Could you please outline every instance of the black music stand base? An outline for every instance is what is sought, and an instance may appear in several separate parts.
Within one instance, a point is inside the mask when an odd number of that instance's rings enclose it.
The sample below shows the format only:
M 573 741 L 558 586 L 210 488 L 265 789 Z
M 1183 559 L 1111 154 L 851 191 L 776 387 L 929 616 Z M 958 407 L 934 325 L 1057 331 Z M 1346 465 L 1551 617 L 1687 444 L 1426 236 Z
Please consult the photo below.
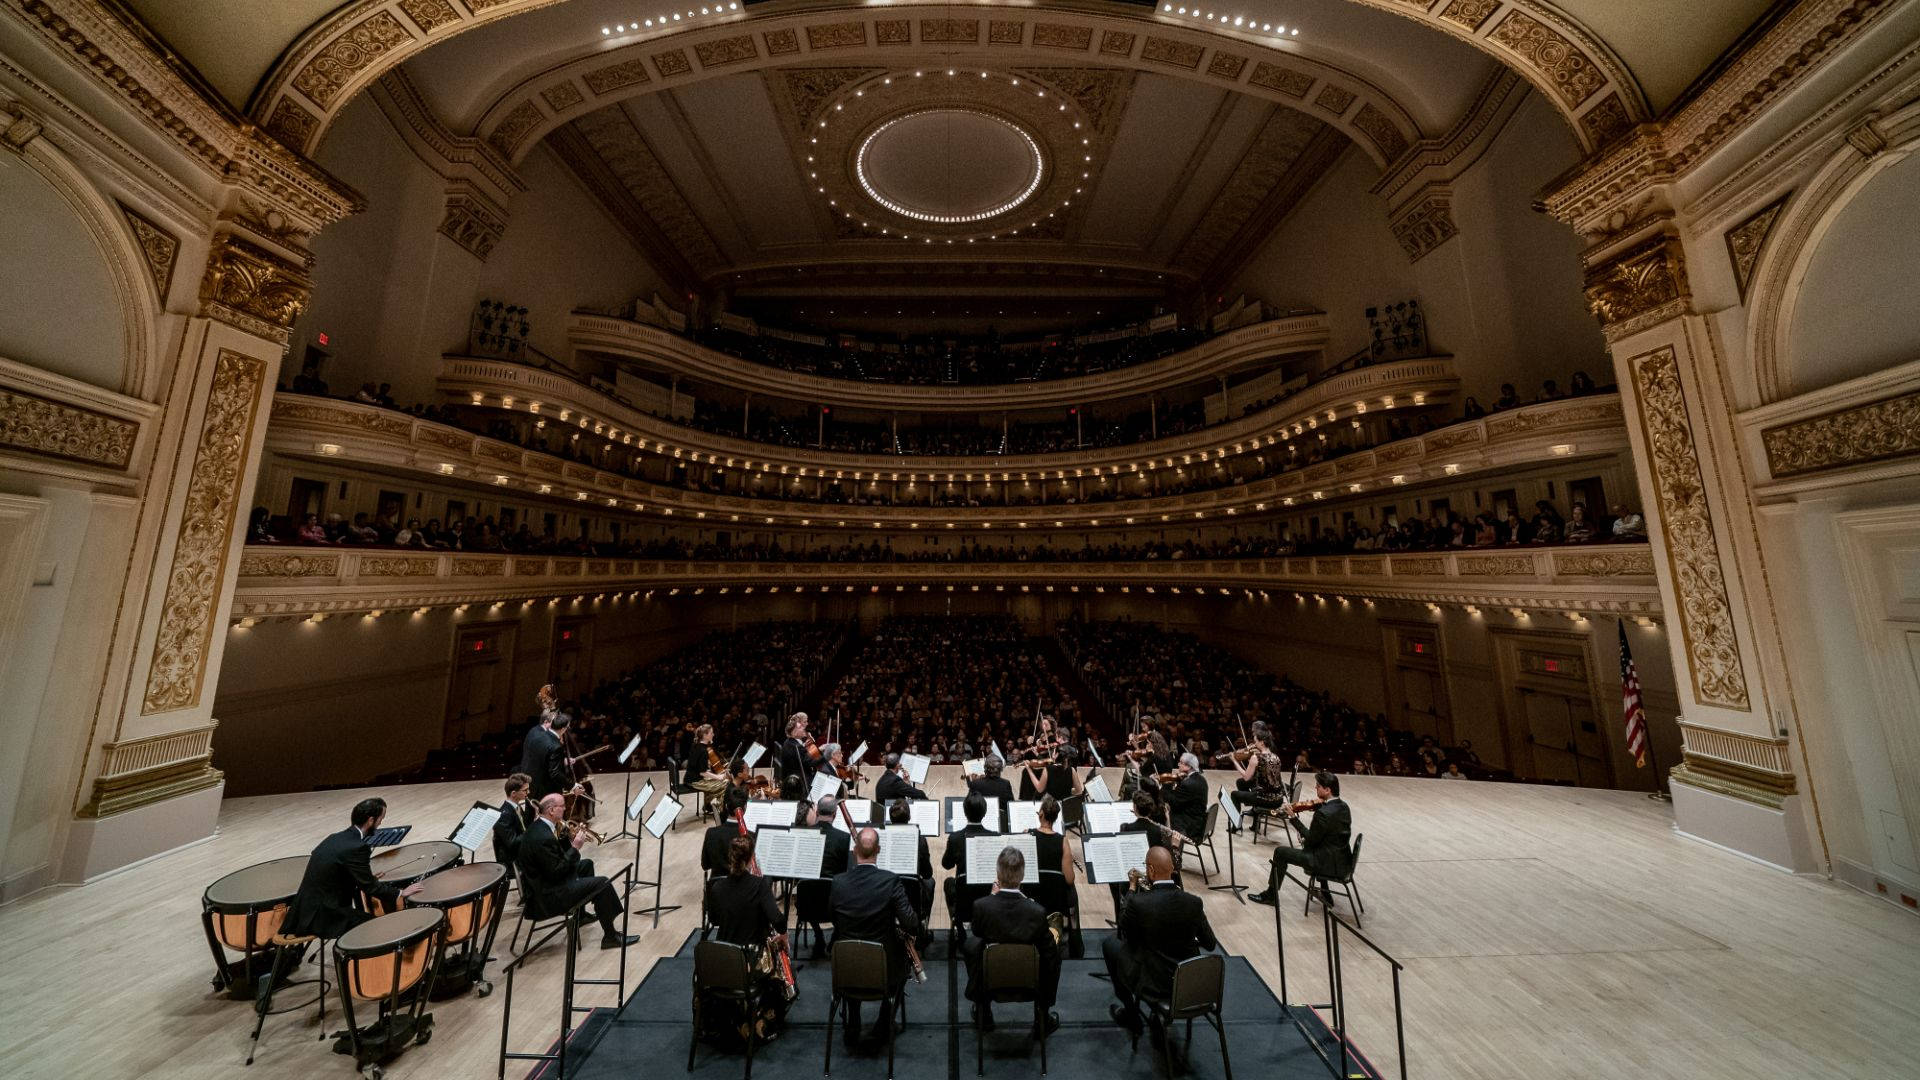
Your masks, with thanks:
M 1208 886 L 1208 891 L 1229 891 L 1235 899 L 1244 905 L 1246 901 L 1243 894 L 1250 886 L 1238 884 L 1234 858 L 1233 837 L 1237 830 L 1230 828 L 1227 834 L 1227 844 L 1229 852 L 1228 866 L 1229 870 L 1229 883 L 1225 885 L 1213 886 Z
M 620 812 L 621 830 L 616 834 L 605 839 L 610 842 L 615 840 L 630 839 L 638 840 L 638 833 L 629 830 L 628 825 L 631 819 L 627 816 L 627 810 L 631 802 L 631 794 L 630 787 L 632 772 L 630 769 L 623 773 L 623 795 Z

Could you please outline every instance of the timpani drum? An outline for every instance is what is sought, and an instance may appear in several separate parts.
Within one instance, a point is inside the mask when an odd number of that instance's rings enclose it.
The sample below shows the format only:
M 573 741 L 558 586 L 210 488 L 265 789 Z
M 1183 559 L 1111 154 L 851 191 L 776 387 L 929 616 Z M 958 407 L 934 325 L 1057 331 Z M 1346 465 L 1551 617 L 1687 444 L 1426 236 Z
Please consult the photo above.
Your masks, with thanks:
M 216 965 L 214 988 L 240 1000 L 256 996 L 255 979 L 272 965 L 273 937 L 280 929 L 297 894 L 310 857 L 305 854 L 264 862 L 230 873 L 208 886 L 203 895 L 203 925 Z M 228 960 L 226 949 L 243 954 L 239 960 Z
M 425 1044 L 432 1035 L 432 1014 L 424 1012 L 428 988 L 436 972 L 446 921 L 444 913 L 432 907 L 412 907 L 361 923 L 335 941 L 334 954 L 342 1006 L 349 1024 L 334 1046 L 337 1051 L 353 1054 L 357 1069 L 370 1078 L 379 1078 L 381 1064 L 399 1054 L 409 1044 Z M 359 1021 L 370 1004 L 375 1014 L 364 1027 Z
M 445 951 L 431 995 L 434 1000 L 455 996 L 473 987 L 479 997 L 488 995 L 493 985 L 482 977 L 501 915 L 508 884 L 507 867 L 500 862 L 480 862 L 448 869 L 425 880 L 420 891 L 405 900 L 409 908 L 434 908 L 444 913 L 447 923 L 442 945 Z
M 404 888 L 448 868 L 461 865 L 465 850 L 450 841 L 436 840 L 403 845 L 372 855 L 368 865 L 374 877 L 384 883 Z M 368 911 L 377 915 L 389 913 L 387 908 L 369 897 L 363 897 Z

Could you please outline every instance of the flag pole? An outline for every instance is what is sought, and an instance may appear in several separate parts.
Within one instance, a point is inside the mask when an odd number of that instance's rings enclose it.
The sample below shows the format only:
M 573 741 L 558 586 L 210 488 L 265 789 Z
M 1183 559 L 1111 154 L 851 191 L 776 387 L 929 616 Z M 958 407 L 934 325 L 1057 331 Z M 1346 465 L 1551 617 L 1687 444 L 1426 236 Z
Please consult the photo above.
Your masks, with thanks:
M 1654 791 L 1647 793 L 1650 800 L 1672 803 L 1670 791 L 1665 788 L 1665 779 L 1660 769 L 1651 729 L 1650 723 L 1647 732 L 1647 745 L 1648 763 L 1653 770 L 1656 780 L 1656 787 Z

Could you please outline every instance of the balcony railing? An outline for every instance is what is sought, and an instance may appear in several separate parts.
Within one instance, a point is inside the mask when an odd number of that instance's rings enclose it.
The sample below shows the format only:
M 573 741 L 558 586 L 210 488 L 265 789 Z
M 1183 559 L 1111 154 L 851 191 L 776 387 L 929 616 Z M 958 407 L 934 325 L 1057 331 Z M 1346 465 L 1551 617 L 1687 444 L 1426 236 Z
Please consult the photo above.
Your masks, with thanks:
M 822 377 L 773 367 L 712 350 L 676 334 L 643 323 L 576 310 L 569 321 L 569 341 L 575 349 L 648 362 L 680 375 L 773 397 L 838 406 L 968 412 L 1086 404 L 1155 391 L 1234 371 L 1252 362 L 1323 349 L 1331 336 L 1325 313 L 1315 313 L 1270 320 L 1226 332 L 1199 345 L 1156 360 L 1075 378 L 994 386 L 932 386 L 887 384 Z
M 1609 394 L 1542 403 L 1454 425 L 1313 465 L 1218 488 L 1149 498 L 1013 506 L 857 505 L 710 493 L 644 481 L 393 411 L 349 402 L 283 393 L 275 398 L 267 446 L 278 453 L 376 465 L 511 489 L 515 492 L 716 525 L 726 523 L 834 528 L 940 528 L 949 522 L 988 528 L 1029 529 L 1114 527 L 1276 512 L 1311 502 L 1330 502 L 1499 467 L 1531 466 L 1547 460 L 1621 453 L 1628 445 L 1619 397 Z M 1199 452 L 1201 461 L 1231 459 L 1273 444 L 1250 439 Z M 945 473 L 901 471 L 899 480 L 944 481 Z M 785 479 L 783 469 L 767 473 Z
M 1184 597 L 1234 597 L 1255 602 L 1327 603 L 1388 600 L 1569 615 L 1597 612 L 1647 617 L 1660 611 L 1652 553 L 1647 544 L 1397 554 L 1083 563 L 794 563 L 533 556 L 252 545 L 241 554 L 234 618 L 254 618 L 404 611 L 461 604 L 507 604 L 592 596 L 624 603 L 672 596 L 737 597 L 778 593 L 941 592 L 1026 592 Z

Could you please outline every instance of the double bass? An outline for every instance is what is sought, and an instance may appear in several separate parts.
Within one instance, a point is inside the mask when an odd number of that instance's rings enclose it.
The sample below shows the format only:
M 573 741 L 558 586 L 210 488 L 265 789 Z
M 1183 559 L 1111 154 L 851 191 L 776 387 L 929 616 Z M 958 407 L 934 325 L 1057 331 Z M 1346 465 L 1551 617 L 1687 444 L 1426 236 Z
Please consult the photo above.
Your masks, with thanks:
M 597 808 L 593 785 L 590 779 L 592 772 L 585 762 L 592 756 L 609 749 L 609 744 L 604 744 L 583 754 L 577 754 L 577 745 L 574 741 L 572 730 L 568 728 L 562 732 L 563 750 L 568 755 L 568 774 L 573 783 L 583 789 L 581 794 L 568 794 L 563 820 L 585 823 L 591 822 Z

